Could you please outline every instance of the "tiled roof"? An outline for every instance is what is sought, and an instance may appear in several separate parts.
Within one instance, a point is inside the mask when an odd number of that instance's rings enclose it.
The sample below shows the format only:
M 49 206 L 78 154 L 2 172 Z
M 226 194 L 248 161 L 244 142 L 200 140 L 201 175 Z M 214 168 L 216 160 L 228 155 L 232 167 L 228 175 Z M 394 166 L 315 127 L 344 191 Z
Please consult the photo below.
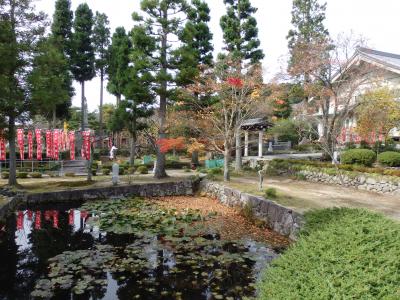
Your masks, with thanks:
M 371 49 L 362 47 L 357 48 L 357 54 L 358 54 L 363 58 L 374 61 L 375 62 L 386 66 L 397 70 L 400 72 L 400 55 Z

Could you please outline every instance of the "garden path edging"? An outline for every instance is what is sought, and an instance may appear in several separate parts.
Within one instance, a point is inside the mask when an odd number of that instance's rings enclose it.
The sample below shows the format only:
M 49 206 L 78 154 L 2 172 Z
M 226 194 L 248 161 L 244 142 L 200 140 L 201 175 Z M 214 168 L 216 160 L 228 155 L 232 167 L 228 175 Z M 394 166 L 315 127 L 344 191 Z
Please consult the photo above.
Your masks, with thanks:
M 218 183 L 203 179 L 200 183 L 199 190 L 209 196 L 215 198 L 223 204 L 229 206 L 236 206 L 243 207 L 248 204 L 252 205 L 253 212 L 256 217 L 266 222 L 269 227 L 273 230 L 292 239 L 296 240 L 300 230 L 304 223 L 304 219 L 303 215 L 290 209 L 265 198 L 241 192 L 241 191 L 228 187 Z

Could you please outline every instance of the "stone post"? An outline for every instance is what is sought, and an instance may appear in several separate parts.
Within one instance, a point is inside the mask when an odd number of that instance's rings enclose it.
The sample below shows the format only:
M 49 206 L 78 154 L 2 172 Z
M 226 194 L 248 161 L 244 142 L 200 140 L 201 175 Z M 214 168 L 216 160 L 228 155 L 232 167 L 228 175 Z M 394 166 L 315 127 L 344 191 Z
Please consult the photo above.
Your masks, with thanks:
M 119 165 L 116 163 L 115 162 L 112 166 L 112 182 L 114 186 L 118 185 L 119 179 Z
M 259 143 L 258 152 L 258 156 L 261 157 L 263 156 L 263 131 L 259 131 L 259 138 L 258 145 Z
M 247 157 L 248 157 L 248 153 L 249 139 L 249 134 L 247 130 L 245 132 L 245 141 L 244 156 Z

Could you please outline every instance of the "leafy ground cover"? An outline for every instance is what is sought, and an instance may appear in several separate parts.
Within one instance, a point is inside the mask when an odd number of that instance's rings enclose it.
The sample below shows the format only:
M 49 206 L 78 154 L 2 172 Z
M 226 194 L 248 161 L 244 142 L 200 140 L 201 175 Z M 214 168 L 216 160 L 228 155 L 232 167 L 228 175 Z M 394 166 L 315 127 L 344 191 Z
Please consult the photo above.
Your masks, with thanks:
M 399 241 L 400 233 L 400 224 L 385 218 L 381 215 L 358 209 L 340 208 L 335 208 L 306 213 L 307 224 L 304 229 L 298 242 L 292 245 L 281 257 L 274 261 L 272 267 L 266 270 L 262 280 L 259 284 L 259 299 L 400 299 L 400 245 Z

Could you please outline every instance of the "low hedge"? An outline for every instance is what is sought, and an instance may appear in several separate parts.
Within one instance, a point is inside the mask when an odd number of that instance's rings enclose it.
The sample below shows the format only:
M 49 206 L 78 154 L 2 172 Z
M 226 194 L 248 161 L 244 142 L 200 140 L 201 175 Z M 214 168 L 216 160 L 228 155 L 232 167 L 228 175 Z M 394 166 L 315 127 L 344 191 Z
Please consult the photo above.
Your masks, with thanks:
M 400 244 L 398 240 L 400 233 L 400 224 L 381 215 L 359 209 L 341 208 L 335 208 L 305 213 L 306 224 L 297 242 L 278 258 L 264 272 L 262 280 L 258 284 L 260 299 L 400 299 L 400 282 L 398 257 L 400 257 Z
M 42 173 L 38 172 L 33 172 L 29 174 L 31 178 L 42 178 Z
M 28 173 L 26 172 L 17 172 L 16 177 L 17 175 L 17 178 L 23 179 L 28 178 Z
M 148 168 L 145 166 L 140 166 L 137 168 L 137 172 L 140 174 L 148 174 Z
M 367 149 L 353 149 L 345 151 L 341 155 L 340 160 L 342 164 L 356 164 L 366 166 L 372 166 L 372 165 L 376 160 L 376 155 L 374 151 Z
M 380 164 L 384 166 L 395 167 L 400 167 L 400 152 L 388 151 L 379 154 L 377 159 Z
M 107 168 L 103 168 L 102 171 L 103 175 L 109 175 L 111 171 L 111 170 Z
M 1 174 L 1 178 L 4 179 L 8 179 L 9 177 L 9 172 L 2 172 Z

